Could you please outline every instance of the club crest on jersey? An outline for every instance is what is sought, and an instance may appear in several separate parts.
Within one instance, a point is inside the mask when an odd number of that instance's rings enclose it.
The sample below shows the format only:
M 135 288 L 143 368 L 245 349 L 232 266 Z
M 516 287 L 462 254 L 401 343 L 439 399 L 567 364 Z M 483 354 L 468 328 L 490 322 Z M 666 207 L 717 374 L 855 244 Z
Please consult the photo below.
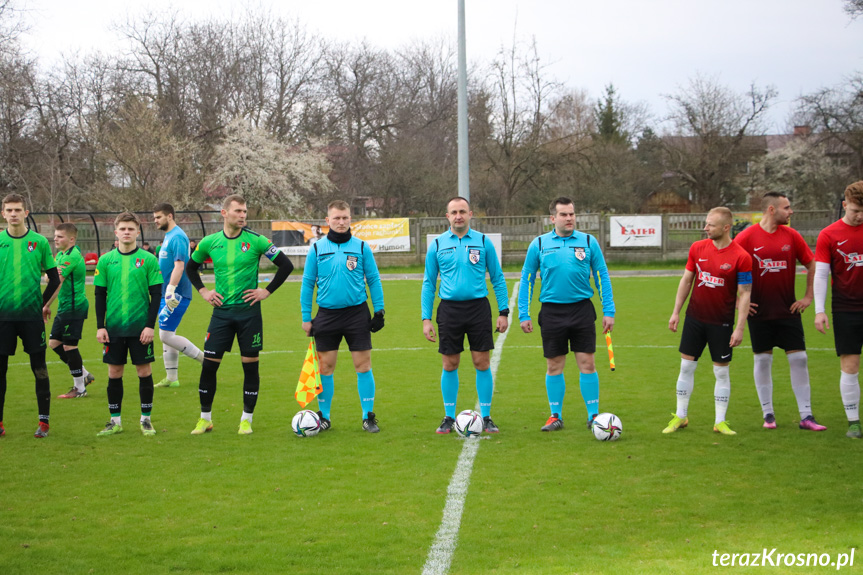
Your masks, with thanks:
M 786 244 L 782 246 L 781 251 L 783 252 L 787 252 L 791 250 L 791 246 L 788 244 Z
M 708 272 L 701 270 L 700 266 L 695 266 L 697 267 L 699 283 L 697 287 L 704 286 L 711 288 L 722 287 L 726 284 L 724 278 L 713 276 Z
M 469 261 L 473 264 L 477 264 L 480 260 L 480 250 L 476 249 L 469 249 Z
M 762 271 L 760 275 L 762 276 L 768 273 L 777 273 L 787 269 L 787 261 L 783 260 L 775 261 L 769 258 L 763 259 L 754 254 L 753 255 L 758 262 L 758 266 Z
M 144 262 L 144 261 L 142 258 L 136 258 L 135 264 L 136 268 L 141 268 Z
M 577 247 L 574 250 L 575 256 L 579 261 L 583 261 L 586 257 L 586 255 L 585 248 Z
M 732 267 L 732 265 L 728 263 L 723 263 L 720 267 L 723 271 L 727 271 L 731 269 Z
M 241 245 L 241 251 L 243 252 L 247 252 L 251 247 L 250 243 L 246 242 L 242 242 Z
M 36 246 L 36 242 L 32 241 L 28 241 L 28 251 L 33 252 Z
M 346 266 L 348 270 L 352 271 L 357 268 L 358 260 L 357 256 L 347 256 L 346 262 Z

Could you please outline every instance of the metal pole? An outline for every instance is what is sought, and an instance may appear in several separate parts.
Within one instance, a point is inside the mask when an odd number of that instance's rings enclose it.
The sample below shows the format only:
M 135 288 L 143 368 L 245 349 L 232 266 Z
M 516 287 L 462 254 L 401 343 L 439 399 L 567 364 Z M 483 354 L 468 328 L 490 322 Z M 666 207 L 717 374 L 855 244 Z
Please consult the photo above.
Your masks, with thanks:
M 467 87 L 465 25 L 465 0 L 458 0 L 458 85 L 457 89 L 458 95 L 458 195 L 470 201 L 469 178 L 468 116 L 467 109 Z

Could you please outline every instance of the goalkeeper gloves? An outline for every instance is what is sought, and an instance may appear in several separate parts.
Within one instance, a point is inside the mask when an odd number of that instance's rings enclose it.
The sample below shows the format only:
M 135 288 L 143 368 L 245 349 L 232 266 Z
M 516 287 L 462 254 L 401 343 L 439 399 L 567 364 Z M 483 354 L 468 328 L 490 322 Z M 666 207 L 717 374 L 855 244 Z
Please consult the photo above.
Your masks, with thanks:
M 165 298 L 166 306 L 171 309 L 175 309 L 180 303 L 180 298 L 175 293 L 176 288 L 177 286 L 169 284 L 166 289 Z

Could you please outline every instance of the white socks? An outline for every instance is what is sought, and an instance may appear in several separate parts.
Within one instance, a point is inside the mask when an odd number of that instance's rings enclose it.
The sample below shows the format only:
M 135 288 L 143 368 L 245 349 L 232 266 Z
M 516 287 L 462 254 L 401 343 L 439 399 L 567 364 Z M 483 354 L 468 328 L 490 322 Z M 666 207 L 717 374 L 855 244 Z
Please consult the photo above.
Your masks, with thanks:
M 175 349 L 167 345 L 163 338 L 163 361 L 168 381 L 172 381 L 173 382 L 178 380 L 178 374 L 179 352 Z M 167 332 L 159 332 L 163 334 Z
M 725 421 L 730 395 L 730 383 L 729 366 L 718 366 L 714 365 L 713 369 L 716 380 L 714 392 L 715 404 L 715 425 Z
M 754 355 L 754 366 L 753 373 L 757 394 L 760 402 L 763 415 L 774 413 L 774 409 L 772 401 L 773 382 L 772 381 L 772 369 L 773 355 L 766 353 Z
M 840 384 L 840 391 L 846 414 L 849 421 L 859 421 L 859 412 L 860 390 L 858 378 L 858 374 L 849 374 L 841 371 Z
M 808 367 L 808 357 L 805 351 L 790 353 L 787 357 L 789 364 L 791 383 L 797 402 L 801 420 L 812 415 L 811 402 L 811 391 Z
M 681 359 L 681 365 L 676 387 L 677 397 L 677 404 L 676 415 L 680 418 L 686 418 L 688 413 L 688 407 L 690 399 L 694 386 L 694 376 L 697 365 L 697 361 Z

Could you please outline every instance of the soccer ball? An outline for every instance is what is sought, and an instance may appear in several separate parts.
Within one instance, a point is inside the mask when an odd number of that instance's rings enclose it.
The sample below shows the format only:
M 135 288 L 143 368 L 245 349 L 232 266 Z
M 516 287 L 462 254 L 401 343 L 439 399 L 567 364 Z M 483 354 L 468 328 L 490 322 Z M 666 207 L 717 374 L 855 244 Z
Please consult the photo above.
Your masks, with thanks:
M 469 437 L 481 434 L 483 430 L 483 421 L 482 416 L 478 412 L 470 410 L 464 410 L 457 415 L 455 419 L 455 429 L 460 436 Z
M 293 417 L 291 426 L 293 431 L 297 437 L 309 437 L 318 434 L 321 428 L 321 423 L 319 417 L 316 412 L 309 410 L 301 410 Z
M 616 415 L 609 413 L 601 413 L 596 416 L 593 422 L 592 430 L 597 440 L 604 441 L 614 441 L 618 439 L 622 432 L 622 425 L 621 421 Z

